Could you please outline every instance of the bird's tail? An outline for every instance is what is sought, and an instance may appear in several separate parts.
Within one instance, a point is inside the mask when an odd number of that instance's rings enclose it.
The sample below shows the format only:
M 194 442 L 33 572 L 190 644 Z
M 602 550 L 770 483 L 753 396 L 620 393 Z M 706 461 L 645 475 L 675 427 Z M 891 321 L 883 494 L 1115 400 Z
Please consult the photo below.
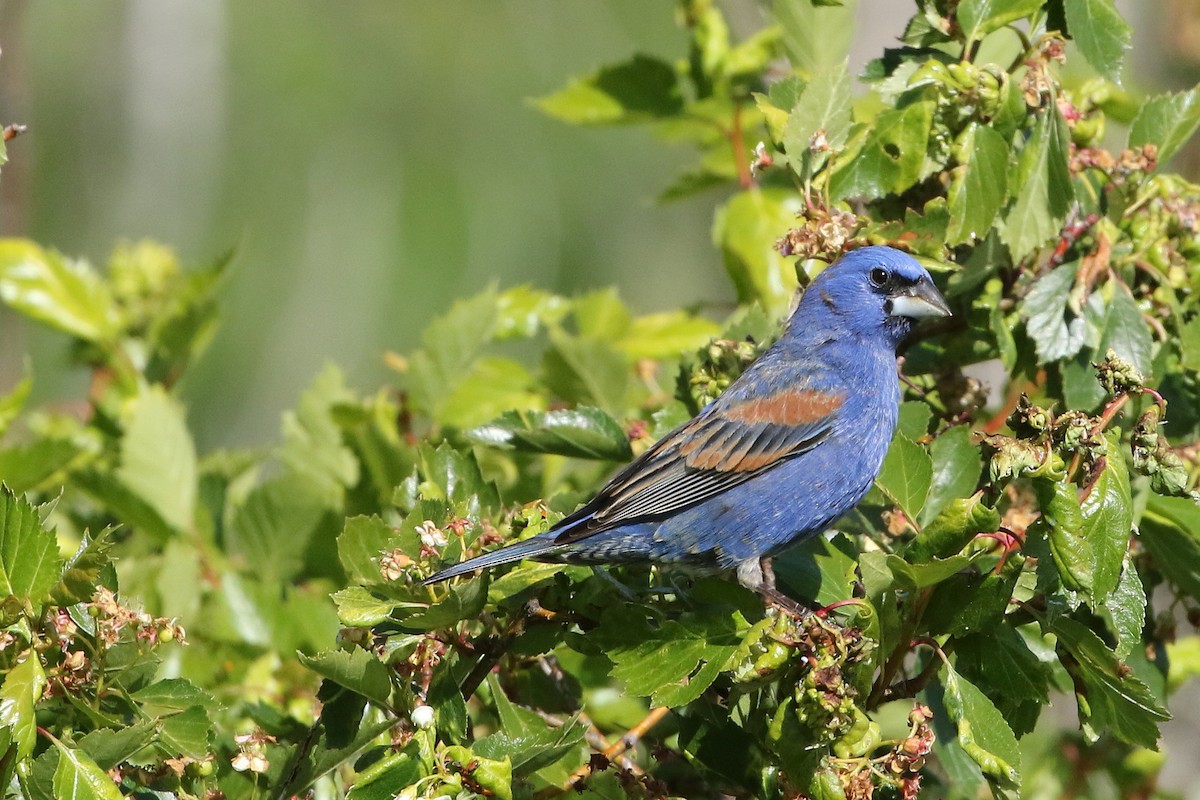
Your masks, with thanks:
M 563 549 L 566 545 L 555 542 L 556 534 L 539 536 L 501 548 L 454 565 L 438 572 L 423 581 L 427 585 L 477 570 L 488 568 L 528 558 L 534 558 Z

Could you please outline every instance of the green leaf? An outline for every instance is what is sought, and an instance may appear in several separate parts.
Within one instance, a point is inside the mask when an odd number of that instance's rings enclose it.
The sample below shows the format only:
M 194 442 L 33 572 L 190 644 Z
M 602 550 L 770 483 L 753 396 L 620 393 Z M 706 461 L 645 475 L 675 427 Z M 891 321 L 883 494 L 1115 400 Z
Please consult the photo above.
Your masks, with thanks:
M 153 683 L 133 693 L 132 698 L 144 706 L 148 713 L 158 716 L 185 711 L 195 705 L 215 709 L 220 707 L 213 695 L 185 679 L 175 678 L 167 678 Z
M 1069 618 L 1060 616 L 1043 619 L 1043 627 L 1058 638 L 1058 647 L 1069 652 L 1070 658 L 1063 659 L 1064 664 L 1075 677 L 1081 723 L 1094 731 L 1093 735 L 1107 731 L 1125 742 L 1153 749 L 1157 747 L 1159 735 L 1157 723 L 1171 718 L 1168 712 L 1162 708 L 1144 683 L 1125 669 L 1097 635 L 1085 626 Z
M 1192 137 L 1200 123 L 1200 86 L 1184 92 L 1154 96 L 1143 102 L 1130 127 L 1128 143 L 1132 149 L 1150 143 L 1158 146 L 1157 160 L 1159 164 L 1164 164 Z
M 774 189 L 751 189 L 735 195 L 715 216 L 712 233 L 714 242 L 721 250 L 726 270 L 733 282 L 740 303 L 758 302 L 768 309 L 779 312 L 787 307 L 798 285 L 794 265 L 776 250 L 775 243 L 794 223 L 798 208 L 793 193 Z
M 953 667 L 946 665 L 942 681 L 945 691 L 944 702 L 950 717 L 956 722 L 958 731 L 958 743 L 989 779 L 1003 787 L 1014 788 L 1019 785 L 1021 753 L 1016 738 L 1007 722 L 987 696 L 955 671 Z
M 613 675 L 623 681 L 628 692 L 641 696 L 650 696 L 653 706 L 677 707 L 695 700 L 711 685 L 737 648 L 738 642 L 731 619 L 714 616 L 686 615 L 678 620 L 666 620 L 652 627 L 641 608 L 631 606 L 618 606 L 605 611 L 601 619 L 601 626 L 588 635 L 614 664 Z
M 472 298 L 455 302 L 449 311 L 429 324 L 422 334 L 422 348 L 411 357 L 409 365 L 409 386 L 414 407 L 437 420 L 447 399 L 467 374 L 484 348 L 496 336 L 499 323 L 498 299 L 494 288 Z
M 1127 552 L 1119 581 L 1114 591 L 1104 598 L 1098 610 L 1108 621 L 1110 630 L 1114 633 L 1117 641 L 1115 652 L 1118 659 L 1127 659 L 1142 642 L 1142 631 L 1145 624 L 1145 614 L 1147 603 L 1147 596 L 1139 575 Z
M 1115 350 L 1118 356 L 1132 363 L 1145 376 L 1151 376 L 1154 345 L 1150 330 L 1129 290 L 1117 281 L 1110 281 L 1107 290 L 1112 292 L 1095 360 L 1100 362 L 1108 348 Z
M 1042 364 L 1073 356 L 1081 350 L 1085 342 L 1085 323 L 1082 315 L 1074 315 L 1068 320 L 1067 315 L 1069 294 L 1074 283 L 1078 265 L 1073 262 L 1058 267 L 1038 279 L 1020 305 L 1020 314 L 1026 321 L 1026 332 L 1035 345 L 1038 363 Z
M 228 536 L 230 550 L 238 555 L 258 573 L 259 579 L 269 583 L 294 576 L 302 569 L 306 548 L 330 509 L 323 505 L 321 489 L 295 473 L 288 473 L 254 488 L 233 516 Z
M 427 771 L 417 751 L 417 742 L 413 741 L 401 751 L 389 751 L 384 756 L 356 775 L 345 800 L 391 800 L 402 795 L 403 790 L 413 786 L 424 776 Z
M 624 461 L 633 457 L 628 438 L 617 421 L 600 409 L 583 406 L 572 409 L 564 409 L 545 412 L 527 411 L 509 411 L 487 424 L 468 431 L 465 436 L 473 443 L 505 450 L 545 453 L 584 458 Z
M 933 473 L 932 461 L 925 448 L 897 432 L 893 440 L 876 481 L 876 486 L 911 519 L 917 520 L 929 492 Z
M 1089 64 L 1099 73 L 1119 84 L 1125 52 L 1130 46 L 1132 35 L 1130 27 L 1117 10 L 1113 0 L 1064 0 L 1063 6 L 1070 35 Z
M 495 334 L 497 339 L 531 338 L 543 327 L 560 322 L 569 313 L 571 302 L 564 297 L 527 286 L 517 286 L 502 292 L 496 299 L 497 316 Z
M 832 177 L 830 192 L 834 199 L 862 196 L 876 198 L 905 191 L 919 180 L 925 160 L 935 105 L 933 101 L 921 100 L 900 108 L 884 111 L 875 119 L 860 152 L 844 161 L 844 165 Z
M 424 444 L 419 451 L 419 470 L 423 479 L 422 492 L 426 499 L 444 500 L 452 504 L 465 505 L 479 504 L 483 510 L 494 509 L 499 506 L 498 492 L 494 484 L 483 479 L 478 462 L 470 451 L 462 452 L 443 442 L 436 449 Z
M 0 480 L 15 492 L 19 493 L 42 488 L 61 471 L 88 457 L 79 458 L 83 452 L 79 441 L 65 438 L 41 438 L 27 444 L 19 444 L 0 450 Z M 61 485 L 61 479 L 54 482 Z
M 783 39 L 790 61 L 807 77 L 845 62 L 857 27 L 855 14 L 857 2 L 834 3 L 830 0 L 811 2 L 807 0 L 775 0 L 771 5 L 774 17 L 783 29 Z
M 432 630 L 448 627 L 462 620 L 477 617 L 482 611 L 486 603 L 490 578 L 490 573 L 486 572 L 478 578 L 451 586 L 446 596 L 439 601 L 405 618 L 402 623 L 407 629 Z
M 677 77 L 672 67 L 664 61 L 643 55 L 636 55 L 628 61 L 606 66 L 591 74 L 571 81 L 565 88 L 536 100 L 536 106 L 549 115 L 566 122 L 585 125 L 638 123 L 679 115 L 683 110 L 683 102 Z
M 1141 540 L 1154 559 L 1154 567 L 1194 600 L 1200 600 L 1200 533 L 1200 509 L 1191 499 L 1162 497 L 1152 495 L 1140 523 Z
M 88 341 L 100 343 L 114 340 L 118 329 L 118 319 L 109 286 L 85 263 L 70 260 L 51 250 L 46 250 L 28 240 L 0 239 L 0 298 L 15 309 L 54 328 Z
M 54 743 L 60 754 L 53 778 L 53 788 L 55 800 L 121 800 L 121 792 L 105 772 L 101 770 L 88 754 L 82 750 L 71 749 L 55 738 Z
M 1019 631 L 1007 624 L 998 624 L 992 630 L 958 639 L 955 652 L 959 670 L 965 673 L 969 667 L 973 673 L 980 676 L 979 685 L 985 686 L 990 697 L 999 700 L 1049 702 L 1048 694 L 1050 673 L 1048 666 L 1032 651 Z
M 1005 218 L 1001 230 L 1001 237 L 1010 250 L 1014 262 L 1026 257 L 1033 249 L 1044 244 L 1058 233 L 1073 199 L 1073 192 L 1068 166 L 1068 135 L 1065 122 L 1055 107 L 1038 115 L 1028 139 L 1020 150 L 1009 186 L 1015 199 Z
M 1004 137 L 990 127 L 975 123 L 964 134 L 963 150 L 967 155 L 967 160 L 953 169 L 948 198 L 950 221 L 946 244 L 953 246 L 983 239 L 996 223 L 996 219 L 1007 198 L 1010 147 Z M 1035 0 L 1035 5 L 1040 5 L 1040 0 Z
M 1042 0 L 965 0 L 957 6 L 956 17 L 968 44 L 978 42 L 986 35 L 1004 26 L 1033 14 L 1042 7 Z
M 910 564 L 896 554 L 887 554 L 886 563 L 896 580 L 897 585 L 910 590 L 923 589 L 940 583 L 961 571 L 971 563 L 972 557 L 965 555 L 954 556 L 944 559 L 934 559 L 916 564 Z
M 905 559 L 910 563 L 918 563 L 937 557 L 947 557 L 960 552 L 977 534 L 995 532 L 1000 524 L 1000 517 L 997 511 L 986 505 L 981 492 L 967 498 L 957 498 L 950 501 L 934 519 L 927 523 L 909 544 L 904 553 Z
M 377 658 L 367 651 L 356 648 L 350 651 L 338 650 L 310 656 L 298 652 L 297 657 L 304 666 L 345 688 L 357 693 L 386 708 L 390 700 L 392 687 L 388 668 Z
M 195 448 L 185 421 L 183 407 L 159 386 L 145 388 L 129 405 L 124 423 L 125 434 L 121 441 L 121 463 L 116 475 L 130 490 L 143 499 L 176 531 L 187 532 L 193 529 L 197 487 L 197 462 Z
M 11 730 L 11 740 L 16 748 L 16 760 L 21 761 L 32 753 L 36 740 L 37 721 L 35 715 L 35 707 L 47 685 L 46 677 L 37 652 L 30 651 L 24 660 L 8 670 L 0 687 L 0 726 Z
M 103 728 L 92 731 L 78 741 L 79 748 L 93 758 L 98 766 L 104 770 L 110 769 L 129 759 L 150 744 L 156 736 L 157 726 L 154 721 L 147 720 L 118 729 Z
M 12 423 L 22 411 L 32 389 L 33 382 L 28 362 L 26 362 L 24 373 L 22 378 L 10 392 L 0 397 L 0 437 L 4 434 Z
M 1091 544 L 1086 538 L 1082 513 L 1074 484 L 1038 478 L 1034 484 L 1042 511 L 1042 517 L 1030 528 L 1045 531 L 1055 567 L 1063 584 L 1067 589 L 1091 593 L 1094 580 L 1094 558 Z
M 616 341 L 618 347 L 629 359 L 663 359 L 676 357 L 682 353 L 687 353 L 705 345 L 720 333 L 720 327 L 708 320 L 682 311 L 673 311 L 636 317 Z
M 396 606 L 394 602 L 378 597 L 362 586 L 351 586 L 335 592 L 331 596 L 337 608 L 338 619 L 343 624 L 350 627 L 368 627 L 378 624 L 388 618 Z
M 19 498 L 6 487 L 0 487 L 0 597 L 12 595 L 40 606 L 59 577 L 62 564 L 55 535 L 44 529 L 36 509 L 23 498 Z
M 839 534 L 830 539 L 819 536 L 787 549 L 775 557 L 773 564 L 778 581 L 793 591 L 793 596 L 807 598 L 818 604 L 825 605 L 852 598 L 857 578 L 856 558 L 857 550 L 851 541 L 843 534 Z
M 1118 432 L 1110 432 L 1107 436 L 1107 455 L 1104 468 L 1096 479 L 1090 492 L 1080 505 L 1083 524 L 1082 532 L 1092 551 L 1092 591 L 1097 601 L 1101 601 L 1117 588 L 1133 528 L 1133 511 L 1131 490 Z
M 973 441 L 969 426 L 956 426 L 944 432 L 933 440 L 930 450 L 933 466 L 930 490 L 921 514 L 921 522 L 926 524 L 933 520 L 954 500 L 970 496 L 975 492 L 982 468 L 982 459 L 978 447 Z
M 842 63 L 835 67 L 815 74 L 805 87 L 790 112 L 782 131 L 782 140 L 790 166 L 803 180 L 808 181 L 829 159 L 830 151 L 836 152 L 846 145 L 852 121 L 852 83 L 846 64 Z M 812 149 L 811 144 L 817 135 L 823 136 L 829 150 Z
M 613 416 L 622 413 L 629 384 L 630 362 L 610 341 L 571 336 L 562 331 L 554 330 L 550 336 L 552 346 L 543 356 L 543 379 L 546 387 L 558 397 L 572 404 L 598 406 Z
M 104 529 L 95 538 L 85 533 L 75 554 L 67 563 L 58 582 L 51 591 L 51 596 L 54 602 L 62 606 L 68 606 L 92 599 L 100 583 L 102 572 L 111 562 L 109 552 L 113 544 L 110 534 L 111 529 Z
M 352 451 L 344 444 L 342 433 L 333 416 L 333 410 L 338 404 L 353 402 L 354 396 L 346 388 L 342 374 L 335 366 L 327 365 L 319 374 L 311 386 L 303 392 L 296 410 L 284 412 L 282 419 L 282 433 L 284 442 L 279 452 L 280 459 L 289 471 L 304 476 L 329 504 L 339 503 L 344 487 L 353 486 L 359 479 L 358 464 Z
M 377 516 L 355 516 L 346 520 L 344 529 L 336 543 L 341 564 L 351 582 L 368 585 L 375 585 L 385 582 L 380 572 L 379 558 L 382 553 L 395 549 L 398 536 L 394 529 Z
M 172 714 L 162 719 L 162 727 L 157 748 L 173 757 L 184 756 L 196 759 L 202 759 L 211 752 L 211 740 L 212 724 L 204 707 L 195 704 L 180 713 Z

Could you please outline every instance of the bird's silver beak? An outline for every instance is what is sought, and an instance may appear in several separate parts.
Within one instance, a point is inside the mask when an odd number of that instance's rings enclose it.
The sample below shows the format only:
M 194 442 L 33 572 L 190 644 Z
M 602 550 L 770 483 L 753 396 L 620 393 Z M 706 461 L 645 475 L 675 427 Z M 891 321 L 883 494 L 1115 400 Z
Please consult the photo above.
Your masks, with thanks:
M 889 309 L 887 313 L 891 316 L 901 316 L 918 319 L 922 318 L 952 316 L 951 311 L 945 299 L 928 278 L 923 278 L 915 284 L 899 289 L 888 298 Z

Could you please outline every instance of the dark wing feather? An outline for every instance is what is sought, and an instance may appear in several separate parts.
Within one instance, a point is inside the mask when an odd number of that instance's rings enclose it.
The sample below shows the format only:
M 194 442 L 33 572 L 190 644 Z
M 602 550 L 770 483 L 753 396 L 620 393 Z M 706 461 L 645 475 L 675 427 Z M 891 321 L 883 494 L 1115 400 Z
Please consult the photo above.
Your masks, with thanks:
M 613 478 L 593 500 L 560 523 L 557 543 L 566 544 L 623 524 L 669 516 L 738 485 L 815 446 L 829 434 L 844 397 L 809 389 L 792 389 L 763 397 L 716 405 L 663 438 Z

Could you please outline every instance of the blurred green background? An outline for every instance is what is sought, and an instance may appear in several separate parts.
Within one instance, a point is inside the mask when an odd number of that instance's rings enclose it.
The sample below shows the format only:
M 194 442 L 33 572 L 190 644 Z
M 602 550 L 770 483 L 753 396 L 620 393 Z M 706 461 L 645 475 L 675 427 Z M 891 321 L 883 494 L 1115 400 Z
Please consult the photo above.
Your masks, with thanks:
M 710 246 L 711 195 L 663 206 L 654 199 L 692 155 L 664 145 L 642 129 L 579 129 L 543 117 L 528 101 L 601 64 L 640 51 L 672 59 L 684 54 L 685 40 L 667 0 L 476 2 L 256 0 L 252 2 L 109 2 L 4 0 L 0 5 L 0 120 L 26 123 L 30 132 L 12 143 L 0 186 L 0 235 L 22 235 L 101 264 L 117 240 L 153 237 L 176 248 L 186 264 L 205 264 L 234 251 L 233 273 L 223 295 L 221 333 L 182 387 L 202 451 L 218 445 L 264 443 L 275 439 L 279 416 L 326 361 L 340 364 L 356 386 L 371 387 L 386 379 L 385 350 L 408 351 L 430 316 L 489 284 L 529 283 L 567 293 L 615 283 L 639 312 L 731 298 L 718 253 Z M 1134 84 L 1186 83 L 1199 4 L 1193 0 L 1125 5 L 1141 40 L 1153 46 L 1134 51 Z M 62 340 L 19 323 L 7 310 L 0 311 L 0 389 L 15 383 L 25 351 L 35 353 L 37 398 L 78 397 L 84 375 L 53 369 L 65 361 Z M 847 31 L 852 71 L 895 41 L 912 6 L 892 0 L 863 0 L 857 32 Z M 734 25 L 747 32 L 764 24 L 761 2 L 727 2 Z
M 152 237 L 176 248 L 186 264 L 207 264 L 233 250 L 233 271 L 223 294 L 221 332 L 182 386 L 202 453 L 220 445 L 256 445 L 276 441 L 280 416 L 327 361 L 341 365 L 354 385 L 369 389 L 389 379 L 382 354 L 413 349 L 421 328 L 452 301 L 489 285 L 531 284 L 566 293 L 615 284 L 638 312 L 732 300 L 719 255 L 710 245 L 711 195 L 663 206 L 654 200 L 691 158 L 639 129 L 581 129 L 546 118 L 526 101 L 558 88 L 570 77 L 638 50 L 674 60 L 686 47 L 668 0 L 370 1 L 336 3 L 295 0 L 110 2 L 2 0 L 0 4 L 0 121 L 27 123 L 30 132 L 11 143 L 0 186 L 0 236 L 25 236 L 101 264 L 117 240 Z M 1140 91 L 1188 86 L 1200 78 L 1200 0 L 1122 2 L 1136 36 L 1128 84 Z M 0 309 L 0 392 L 16 384 L 26 352 L 34 355 L 36 399 L 80 398 L 87 375 L 66 368 L 65 341 Z M 852 72 L 895 41 L 912 6 L 895 0 L 861 0 L 849 51 Z M 762 4 L 744 0 L 725 4 L 736 27 L 748 32 L 763 24 Z M 1195 746 L 1200 729 L 1195 716 L 1167 725 L 1175 755 Z M 1175 789 L 1197 798 L 1193 765 L 1176 758 L 1165 776 Z M 1174 165 L 1194 179 L 1200 172 L 1195 143 Z

